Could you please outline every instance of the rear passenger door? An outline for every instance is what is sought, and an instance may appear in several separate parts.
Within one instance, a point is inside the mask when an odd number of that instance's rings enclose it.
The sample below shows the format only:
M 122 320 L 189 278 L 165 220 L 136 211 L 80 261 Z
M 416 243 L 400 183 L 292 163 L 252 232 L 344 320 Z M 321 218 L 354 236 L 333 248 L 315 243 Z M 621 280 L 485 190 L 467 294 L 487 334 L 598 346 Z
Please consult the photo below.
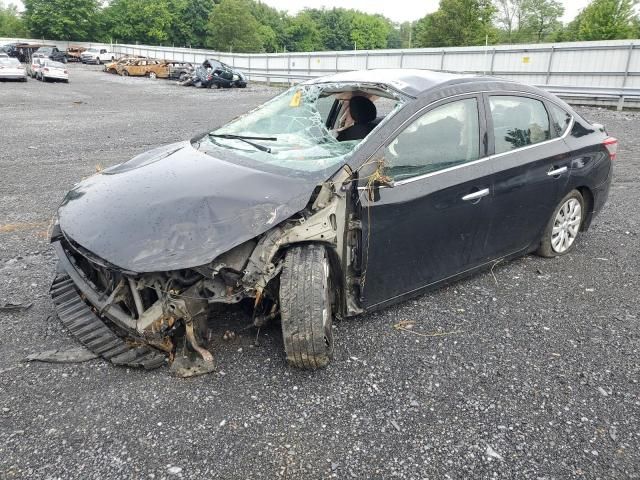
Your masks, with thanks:
M 567 146 L 550 120 L 545 101 L 541 98 L 520 93 L 504 92 L 506 93 L 484 94 L 490 143 L 495 149 L 491 160 L 494 173 L 493 180 L 493 209 L 492 224 L 487 241 L 488 249 L 496 254 L 496 258 L 518 252 L 531 247 L 539 241 L 546 224 L 564 193 L 568 180 L 570 159 Z

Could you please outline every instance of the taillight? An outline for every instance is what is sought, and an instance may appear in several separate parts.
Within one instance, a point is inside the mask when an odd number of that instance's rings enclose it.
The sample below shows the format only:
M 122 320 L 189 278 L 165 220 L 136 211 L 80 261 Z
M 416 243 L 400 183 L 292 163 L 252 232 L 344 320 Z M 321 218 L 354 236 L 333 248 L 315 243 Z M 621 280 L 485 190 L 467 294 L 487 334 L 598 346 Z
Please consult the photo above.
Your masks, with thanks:
M 49 72 L 49 68 L 44 67 L 46 68 L 42 69 L 46 72 Z
M 615 160 L 617 155 L 618 143 L 618 139 L 613 137 L 608 137 L 602 142 L 609 154 L 610 160 Z
M 68 74 L 68 71 L 66 70 L 64 70 L 64 74 Z

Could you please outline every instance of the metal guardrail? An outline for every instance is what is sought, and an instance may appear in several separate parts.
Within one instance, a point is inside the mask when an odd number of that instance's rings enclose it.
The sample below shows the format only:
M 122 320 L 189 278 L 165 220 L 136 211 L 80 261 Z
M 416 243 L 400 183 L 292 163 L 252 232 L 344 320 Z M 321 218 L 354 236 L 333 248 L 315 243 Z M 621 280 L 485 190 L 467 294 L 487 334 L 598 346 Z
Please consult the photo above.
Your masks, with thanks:
M 582 87 L 559 85 L 543 85 L 534 85 L 566 100 L 575 100 L 582 99 L 591 100 L 614 101 L 617 109 L 622 111 L 625 101 L 632 100 L 640 103 L 640 88 L 620 87 L 621 88 L 599 87 Z M 268 84 L 275 83 L 298 83 L 294 81 L 303 81 L 322 76 L 306 73 L 289 73 L 285 71 L 243 70 L 250 79 L 261 79 Z M 481 72 L 463 72 L 466 73 L 483 73 Z M 451 72 L 454 73 L 464 73 L 462 72 Z

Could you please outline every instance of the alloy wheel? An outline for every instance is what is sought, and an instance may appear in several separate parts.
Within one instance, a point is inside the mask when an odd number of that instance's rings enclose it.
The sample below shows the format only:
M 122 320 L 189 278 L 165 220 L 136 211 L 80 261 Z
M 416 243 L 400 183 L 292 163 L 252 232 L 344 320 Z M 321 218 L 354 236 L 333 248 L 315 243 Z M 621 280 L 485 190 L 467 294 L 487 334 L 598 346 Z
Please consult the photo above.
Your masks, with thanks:
M 556 253 L 563 253 L 569 249 L 577 237 L 580 227 L 582 219 L 582 209 L 579 201 L 575 198 L 569 198 L 560 208 L 555 218 L 551 234 L 551 246 Z

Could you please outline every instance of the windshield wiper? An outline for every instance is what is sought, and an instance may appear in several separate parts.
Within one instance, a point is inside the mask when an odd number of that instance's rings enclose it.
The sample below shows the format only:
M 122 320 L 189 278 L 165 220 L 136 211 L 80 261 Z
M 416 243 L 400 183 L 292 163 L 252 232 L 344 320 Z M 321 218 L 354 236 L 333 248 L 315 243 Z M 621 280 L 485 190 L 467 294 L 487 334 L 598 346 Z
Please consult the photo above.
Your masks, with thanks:
M 219 134 L 209 133 L 210 137 L 229 139 L 241 140 L 259 150 L 267 153 L 271 153 L 271 148 L 256 143 L 249 140 L 278 141 L 276 137 L 268 137 L 246 136 L 230 134 Z

